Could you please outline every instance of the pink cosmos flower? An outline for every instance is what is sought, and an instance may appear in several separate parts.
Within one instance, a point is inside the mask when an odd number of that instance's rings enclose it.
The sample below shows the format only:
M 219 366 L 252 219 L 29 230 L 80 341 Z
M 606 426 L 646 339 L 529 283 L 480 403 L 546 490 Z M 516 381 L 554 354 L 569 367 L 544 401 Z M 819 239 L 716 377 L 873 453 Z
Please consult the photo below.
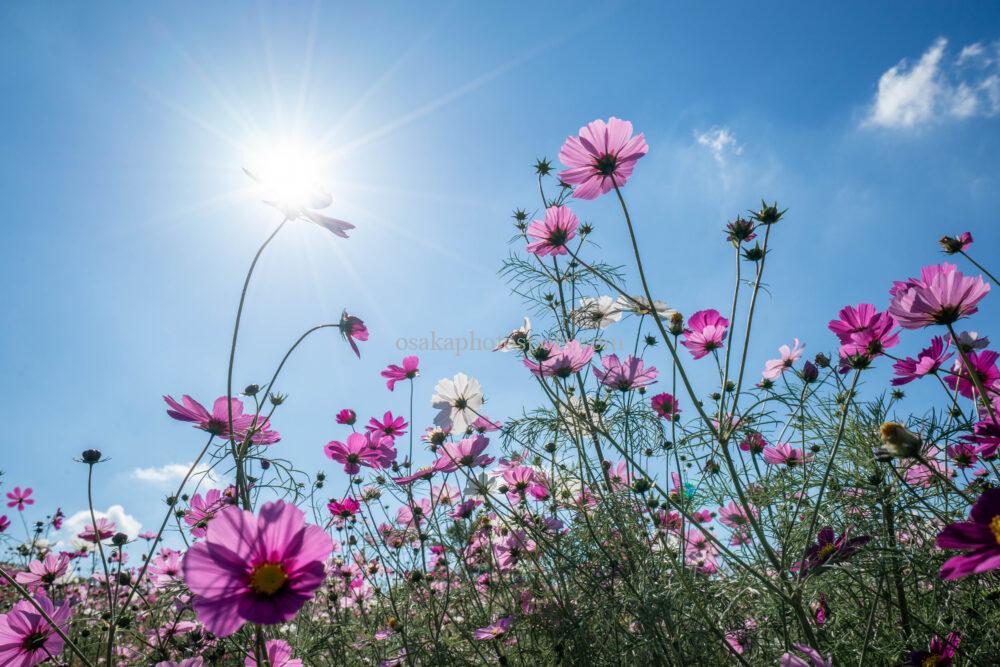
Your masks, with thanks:
M 533 349 L 523 360 L 524 365 L 537 377 L 551 377 L 568 378 L 573 374 L 582 370 L 592 359 L 594 350 L 591 346 L 581 345 L 577 340 L 571 340 L 561 349 L 557 343 L 546 341 L 538 347 Z
M 977 304 L 990 291 L 990 285 L 980 277 L 965 277 L 954 264 L 945 263 L 923 267 L 920 278 L 912 278 L 905 282 L 896 282 L 890 291 L 892 297 L 888 311 L 903 328 L 916 329 L 935 324 L 948 325 L 977 312 Z
M 34 491 L 31 487 L 27 487 L 22 490 L 20 486 L 15 486 L 12 491 L 6 493 L 8 500 L 7 507 L 17 507 L 17 510 L 23 512 L 26 505 L 33 505 L 35 501 L 30 497 Z
M 327 506 L 332 516 L 347 519 L 352 517 L 360 510 L 360 505 L 357 500 L 349 496 L 340 501 L 330 501 Z
M 680 409 L 679 408 L 679 403 L 675 397 L 668 393 L 661 393 L 651 397 L 651 407 L 656 414 L 667 421 L 673 421 L 679 418 Z
M 489 439 L 482 435 L 477 435 L 460 441 L 447 443 L 442 447 L 440 456 L 433 466 L 435 470 L 443 472 L 453 472 L 461 466 L 468 467 L 480 466 L 484 467 L 492 463 L 494 459 L 483 454 L 489 443 Z
M 230 486 L 224 491 L 217 489 L 211 489 L 203 496 L 198 492 L 191 498 L 189 508 L 184 515 L 184 521 L 189 526 L 192 535 L 200 538 L 205 536 L 209 522 L 214 518 L 217 512 L 229 505 L 236 504 L 236 487 Z
M 88 542 L 95 543 L 110 538 L 116 531 L 116 526 L 114 522 L 104 517 L 97 517 L 96 530 L 94 524 L 88 524 L 84 529 L 77 537 Z
M 802 356 L 805 346 L 801 344 L 796 337 L 791 348 L 787 345 L 783 345 L 779 348 L 780 358 L 772 360 L 766 362 L 763 377 L 770 380 L 775 380 L 794 365 Z
M 488 626 L 474 630 L 473 638 L 477 640 L 492 640 L 506 633 L 509 629 L 513 621 L 513 616 L 507 616 L 496 621 Z
M 741 506 L 737 505 L 734 501 L 730 501 L 726 506 L 720 507 L 718 511 L 719 521 L 724 525 L 735 530 L 743 532 L 746 531 L 750 523 L 750 518 L 751 514 L 756 519 L 759 515 L 759 511 L 751 505 L 750 508 L 750 514 Z
M 953 461 L 955 466 L 963 469 L 968 468 L 976 464 L 978 460 L 976 448 L 968 443 L 960 443 L 955 445 L 951 445 L 946 448 L 947 455 Z
M 535 472 L 532 468 L 525 466 L 517 466 L 504 471 L 502 477 L 509 489 L 508 496 L 512 502 L 516 502 L 519 497 L 523 498 L 529 488 L 535 480 Z
M 957 579 L 974 573 L 980 574 L 1000 567 L 1000 489 L 991 489 L 984 492 L 976 501 L 971 510 L 970 521 L 958 522 L 949 525 L 938 535 L 936 543 L 937 548 L 969 550 L 965 553 L 951 558 L 944 563 L 940 571 L 940 576 L 947 580 Z
M 963 252 L 969 248 L 973 242 L 973 238 L 970 232 L 966 231 L 961 234 L 957 237 L 944 236 L 940 239 L 939 243 L 945 253 L 952 254 Z
M 456 520 L 462 520 L 470 518 L 475 510 L 477 508 L 482 505 L 482 501 L 477 499 L 469 499 L 461 502 L 456 505 L 453 510 L 448 516 Z
M 194 427 L 220 437 L 229 437 L 229 410 L 226 396 L 220 397 L 214 402 L 211 414 L 203 405 L 185 394 L 180 404 L 170 396 L 163 397 L 169 407 L 167 414 L 176 420 L 194 423 Z M 272 444 L 280 440 L 279 434 L 270 430 L 269 421 L 265 418 L 261 419 L 252 414 L 244 414 L 244 404 L 238 399 L 232 398 L 233 427 L 236 439 L 244 439 L 252 430 L 251 441 L 257 444 Z
M 535 240 L 527 244 L 526 251 L 539 256 L 567 254 L 566 243 L 574 238 L 579 223 L 576 215 L 567 206 L 554 206 L 547 209 L 543 220 L 533 220 L 526 232 L 527 236 Z
M 339 411 L 336 416 L 336 422 L 339 424 L 351 426 L 356 422 L 357 416 L 355 411 L 348 408 L 346 408 Z
M 942 337 L 936 336 L 931 339 L 930 346 L 920 351 L 915 359 L 908 357 L 895 362 L 893 366 L 896 376 L 892 381 L 893 386 L 900 386 L 925 376 L 936 373 L 943 363 L 949 359 L 954 353 L 947 351 L 947 345 Z
M 184 559 L 184 577 L 189 589 L 195 594 L 194 607 L 198 620 L 211 632 L 220 636 L 232 635 L 246 622 L 268 625 L 290 621 L 323 583 L 325 576 L 325 561 L 333 549 L 332 540 L 320 526 L 306 525 L 303 512 L 293 505 L 279 501 L 263 504 L 258 516 L 235 507 L 227 507 L 217 515 L 205 540 L 191 545 Z
M 65 515 L 61 509 L 58 506 L 56 511 L 52 517 L 52 527 L 57 530 L 61 530 L 65 516 Z
M 407 379 L 411 380 L 419 375 L 419 358 L 416 356 L 406 356 L 402 361 L 402 366 L 390 364 L 387 369 L 381 371 L 381 376 L 387 379 L 387 388 L 393 392 L 396 383 Z
M 629 355 L 621 362 L 616 355 L 612 354 L 602 359 L 603 368 L 594 368 L 595 375 L 602 384 L 623 391 L 628 391 L 649 385 L 655 382 L 658 372 L 655 367 L 644 368 L 643 361 L 639 358 Z
M 634 136 L 631 122 L 612 117 L 606 122 L 598 119 L 581 128 L 578 136 L 568 136 L 560 151 L 560 161 L 568 168 L 559 173 L 560 180 L 574 186 L 574 198 L 591 200 L 610 191 L 614 186 L 623 187 L 631 175 L 637 161 L 649 151 L 643 133 Z
M 358 358 L 360 358 L 360 351 L 355 341 L 367 341 L 369 336 L 369 332 L 363 321 L 359 318 L 349 314 L 344 309 L 339 325 L 339 330 L 343 338 L 349 345 Z
M 154 587 L 161 588 L 180 580 L 182 572 L 180 552 L 169 548 L 163 548 L 157 556 L 150 560 L 149 570 Z
M 252 654 L 247 656 L 244 663 L 244 667 L 258 667 L 258 665 L 266 665 L 269 667 L 303 667 L 304 664 L 302 660 L 296 658 L 292 658 L 292 650 L 289 644 L 282 640 L 268 640 L 265 644 L 266 662 L 262 663 L 258 663 L 256 659 Z
M 0 515 L 0 534 L 6 531 L 10 524 L 9 518 L 5 515 Z
M 780 658 L 779 663 L 779 667 L 833 667 L 832 655 L 823 660 L 822 655 L 816 650 L 805 644 L 793 644 L 793 647 L 808 658 L 808 661 L 790 652 L 784 653 Z
M 895 320 L 887 313 L 879 313 L 872 304 L 860 304 L 856 307 L 847 306 L 838 313 L 840 320 L 830 320 L 828 328 L 837 335 L 841 343 L 839 354 L 843 363 L 857 367 L 863 367 L 885 350 L 898 344 L 899 340 L 898 332 L 895 328 Z
M 22 600 L 13 605 L 9 612 L 0 616 L 0 664 L 22 667 L 31 667 L 60 654 L 64 648 L 64 642 L 55 630 L 29 601 Z M 33 598 L 60 630 L 67 634 L 70 614 L 70 606 L 67 600 L 57 610 L 47 596 L 39 592 Z
M 55 580 L 66 574 L 70 560 L 69 556 L 65 554 L 56 555 L 49 552 L 43 560 L 33 560 L 28 564 L 29 572 L 19 572 L 15 578 L 17 582 L 22 584 L 33 590 L 39 587 L 53 584 Z
M 493 420 L 485 415 L 481 415 L 474 420 L 471 425 L 474 432 L 482 434 L 499 430 L 503 427 L 503 422 Z
M 392 445 L 392 437 L 380 437 L 373 433 L 366 435 L 358 433 L 351 433 L 348 437 L 346 443 L 338 441 L 331 441 L 325 446 L 324 451 L 327 457 L 344 465 L 344 473 L 354 475 L 358 473 L 362 465 L 367 467 L 380 468 L 388 467 L 395 458 L 396 452 Z
M 386 411 L 381 421 L 375 418 L 371 418 L 366 428 L 366 432 L 371 433 L 377 433 L 392 438 L 404 435 L 408 424 L 402 416 L 394 417 L 390 411 Z
M 749 431 L 740 443 L 740 449 L 748 452 L 754 455 L 758 455 L 762 453 L 767 445 L 767 443 L 763 436 L 758 432 L 754 431 Z
M 930 641 L 927 650 L 911 651 L 904 667 L 952 667 L 955 654 L 961 640 L 959 633 L 951 631 L 944 640 L 939 635 L 934 635 Z
M 980 381 L 983 387 L 988 389 L 995 387 L 1000 379 L 1000 370 L 997 366 L 997 360 L 1000 359 L 1000 354 L 991 350 L 983 350 L 979 352 L 972 351 L 966 354 L 969 365 Z M 959 357 L 955 361 L 952 368 L 952 374 L 946 377 L 945 381 L 952 389 L 956 389 L 964 397 L 972 399 L 977 391 L 976 386 L 963 359 Z
M 783 464 L 790 467 L 800 464 L 806 461 L 811 461 L 816 457 L 811 453 L 805 454 L 802 448 L 793 448 L 789 443 L 779 443 L 774 446 L 763 448 L 763 457 L 766 463 L 773 465 L 779 465 Z
M 684 330 L 685 339 L 681 342 L 689 351 L 696 360 L 706 356 L 709 352 L 722 348 L 727 334 L 728 320 L 720 315 L 719 311 L 712 309 L 696 311 L 689 319 Z

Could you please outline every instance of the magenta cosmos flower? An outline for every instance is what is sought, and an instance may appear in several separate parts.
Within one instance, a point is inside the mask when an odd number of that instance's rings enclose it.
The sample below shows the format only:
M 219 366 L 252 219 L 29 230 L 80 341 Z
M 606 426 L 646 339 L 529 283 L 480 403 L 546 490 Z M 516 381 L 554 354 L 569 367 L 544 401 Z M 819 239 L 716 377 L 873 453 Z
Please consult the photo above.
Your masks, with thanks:
M 970 232 L 966 231 L 961 234 L 957 237 L 953 237 L 945 235 L 940 239 L 939 243 L 943 251 L 948 254 L 953 254 L 963 252 L 969 248 L 973 242 L 973 238 Z
M 522 361 L 535 377 L 552 377 L 567 378 L 586 367 L 593 357 L 593 347 L 582 345 L 577 340 L 571 340 L 561 348 L 556 342 L 546 341 L 531 351 Z
M 553 255 L 567 255 L 566 243 L 574 238 L 579 223 L 576 215 L 567 206 L 554 206 L 547 209 L 543 220 L 533 220 L 526 232 L 527 236 L 535 240 L 529 242 L 526 248 L 527 252 L 540 256 Z
M 905 282 L 896 282 L 889 292 L 892 296 L 888 311 L 903 328 L 916 329 L 936 324 L 948 325 L 977 312 L 977 304 L 990 291 L 990 286 L 980 277 L 967 277 L 957 270 L 956 265 L 945 263 L 923 267 L 920 278 L 911 278 Z
M 341 334 L 344 339 L 349 345 L 358 358 L 360 358 L 360 351 L 355 341 L 367 341 L 369 337 L 369 332 L 363 321 L 359 318 L 349 314 L 344 310 L 338 327 Z
M 360 510 L 360 504 L 352 497 L 348 496 L 341 501 L 330 501 L 327 506 L 332 516 L 344 519 L 347 519 L 355 515 Z
M 116 526 L 114 522 L 104 517 L 97 517 L 96 528 L 94 524 L 88 524 L 84 529 L 77 537 L 88 542 L 95 543 L 110 538 L 116 531 Z
M 679 403 L 675 397 L 668 393 L 661 393 L 652 397 L 651 402 L 651 407 L 656 414 L 667 421 L 672 421 L 677 419 L 681 411 L 679 408 Z
M 637 161 L 649 151 L 643 133 L 634 136 L 631 122 L 612 117 L 606 122 L 598 119 L 581 128 L 578 136 L 568 136 L 560 151 L 560 161 L 568 168 L 559 173 L 560 180 L 567 184 L 576 186 L 573 193 L 575 198 L 591 200 L 610 191 L 614 186 L 623 187 L 631 175 Z
M 9 612 L 0 616 L 0 664 L 21 667 L 31 667 L 61 653 L 64 648 L 64 642 L 52 626 L 29 601 L 23 600 L 16 603 Z M 46 596 L 39 594 L 33 598 L 46 613 L 64 633 L 68 631 L 68 623 L 70 615 L 70 605 L 65 601 L 57 610 Z
M 169 407 L 167 414 L 175 420 L 193 423 L 194 427 L 220 437 L 229 437 L 229 412 L 227 398 L 223 396 L 215 400 L 211 414 L 202 404 L 185 394 L 180 404 L 170 396 L 163 397 Z M 232 397 L 232 417 L 235 436 L 240 439 L 245 438 L 249 431 L 253 429 L 251 441 L 257 444 L 272 444 L 280 440 L 280 434 L 270 430 L 269 420 L 265 418 L 261 419 L 252 414 L 244 414 L 244 404 L 238 399 Z
M 381 421 L 374 417 L 370 418 L 369 424 L 366 427 L 366 432 L 371 433 L 376 433 L 393 438 L 404 435 L 408 424 L 405 419 L 401 416 L 394 417 L 390 411 L 386 411 Z
M 766 361 L 763 377 L 770 380 L 774 380 L 781 376 L 785 371 L 791 369 L 796 361 L 800 359 L 806 346 L 801 344 L 797 338 L 795 338 L 792 346 L 782 345 L 779 349 L 780 358 L 772 360 Z
M 389 466 L 395 458 L 396 452 L 392 445 L 392 437 L 381 437 L 377 434 L 369 434 L 351 433 L 348 437 L 346 442 L 332 441 L 325 446 L 324 451 L 327 457 L 344 465 L 344 472 L 350 475 L 357 474 L 362 466 L 377 468 L 383 468 Z
M 970 521 L 957 522 L 948 526 L 938 535 L 936 543 L 937 548 L 969 550 L 965 553 L 951 558 L 942 565 L 939 576 L 948 580 L 957 579 L 974 573 L 978 574 L 1000 568 L 1000 489 L 991 489 L 984 492 L 976 501 L 971 510 Z
M 34 493 L 32 487 L 27 487 L 22 490 L 20 486 L 15 486 L 12 491 L 5 493 L 8 499 L 7 508 L 16 507 L 18 511 L 23 511 L 26 505 L 33 505 L 35 501 L 29 497 Z
M 468 467 L 480 466 L 484 467 L 492 463 L 494 459 L 484 454 L 490 440 L 481 434 L 476 436 L 445 444 L 441 449 L 441 454 L 433 466 L 434 470 L 444 472 L 453 472 L 461 466 Z
M 192 535 L 200 538 L 205 536 L 209 524 L 218 512 L 227 506 L 236 504 L 236 487 L 230 486 L 224 491 L 215 488 L 207 491 L 204 497 L 198 492 L 191 498 L 189 508 L 184 515 L 184 521 L 189 527 Z
M 688 348 L 694 359 L 699 359 L 705 356 L 710 352 L 721 348 L 726 337 L 729 321 L 720 315 L 718 311 L 713 309 L 709 309 L 696 312 L 690 317 L 684 330 L 685 338 L 681 344 Z
M 339 424 L 351 426 L 356 422 L 357 416 L 356 412 L 348 407 L 339 411 L 336 416 L 336 422 Z
M 945 378 L 946 383 L 966 398 L 972 399 L 977 389 L 969 370 L 969 366 L 988 393 L 991 388 L 995 388 L 1000 380 L 1000 370 L 997 366 L 997 360 L 1000 359 L 1000 354 L 991 350 L 983 350 L 979 352 L 967 352 L 968 368 L 962 358 L 956 358 L 952 368 L 952 374 Z
M 616 355 L 612 354 L 602 359 L 603 368 L 595 368 L 594 372 L 599 381 L 605 385 L 623 391 L 628 391 L 649 385 L 655 382 L 658 372 L 655 367 L 644 368 L 643 361 L 639 358 L 629 355 L 621 362 Z
M 64 553 L 58 554 L 48 553 L 43 560 L 33 560 L 28 564 L 29 572 L 21 572 L 16 575 L 16 581 L 32 589 L 53 584 L 58 578 L 66 574 L 71 557 Z
M 795 649 L 805 655 L 808 660 L 790 652 L 784 653 L 779 660 L 779 667 L 833 667 L 832 656 L 828 656 L 825 660 L 818 651 L 805 644 L 792 644 Z
M 930 641 L 927 650 L 912 651 L 903 667 L 951 667 L 956 651 L 960 644 L 961 638 L 958 632 L 950 632 L 945 639 L 935 634 Z
M 824 526 L 817 535 L 817 542 L 809 547 L 805 555 L 804 566 L 796 564 L 791 567 L 792 572 L 803 568 L 803 575 L 816 574 L 827 566 L 843 562 L 855 554 L 859 549 L 870 541 L 871 536 L 862 536 L 849 538 L 849 531 L 845 531 L 841 536 L 837 537 L 832 527 Z
M 930 346 L 920 351 L 916 358 L 907 357 L 894 363 L 893 367 L 896 376 L 892 381 L 893 385 L 900 386 L 925 376 L 936 373 L 944 362 L 950 358 L 953 353 L 948 351 L 945 340 L 938 336 L 931 338 Z
M 189 589 L 195 594 L 194 607 L 199 621 L 211 632 L 220 636 L 232 635 L 246 622 L 268 625 L 289 622 L 323 583 L 325 576 L 325 561 L 333 549 L 332 540 L 320 526 L 306 525 L 303 512 L 293 505 L 279 501 L 263 504 L 258 516 L 235 507 L 227 507 L 217 515 L 205 540 L 191 546 L 184 558 L 184 577 Z
M 887 349 L 896 346 L 899 341 L 898 331 L 895 327 L 896 323 L 892 316 L 887 313 L 879 313 L 872 304 L 860 304 L 856 306 L 847 306 L 838 312 L 839 319 L 829 321 L 828 328 L 837 336 L 841 343 L 839 351 L 840 358 L 845 364 L 856 367 L 864 367 Z
M 789 443 L 779 443 L 774 446 L 763 448 L 763 457 L 766 463 L 773 465 L 785 465 L 791 467 L 814 459 L 813 453 L 805 454 L 802 448 L 793 448 Z
M 292 650 L 289 644 L 282 640 L 268 640 L 265 644 L 266 662 L 259 664 L 253 655 L 248 655 L 245 660 L 244 667 L 257 667 L 262 664 L 271 667 L 303 667 L 303 661 L 292 657 Z
M 475 640 L 492 640 L 506 633 L 509 629 L 513 621 L 513 617 L 510 616 L 499 619 L 490 625 L 475 630 L 473 635 Z
M 419 358 L 416 356 L 406 356 L 402 361 L 402 365 L 390 364 L 387 369 L 381 371 L 381 376 L 387 379 L 387 388 L 393 392 L 396 383 L 407 379 L 411 380 L 419 375 Z

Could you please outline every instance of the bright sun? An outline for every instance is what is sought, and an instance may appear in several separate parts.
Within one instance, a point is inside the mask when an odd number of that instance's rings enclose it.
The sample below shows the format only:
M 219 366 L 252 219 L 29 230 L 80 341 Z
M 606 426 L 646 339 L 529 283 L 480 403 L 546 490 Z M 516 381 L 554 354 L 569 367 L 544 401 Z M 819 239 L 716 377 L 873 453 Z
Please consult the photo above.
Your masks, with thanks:
M 318 159 L 300 144 L 293 142 L 280 142 L 265 147 L 254 153 L 246 168 L 257 178 L 269 197 L 286 207 L 295 208 L 306 206 L 311 200 L 311 196 L 321 185 L 319 178 L 320 166 Z

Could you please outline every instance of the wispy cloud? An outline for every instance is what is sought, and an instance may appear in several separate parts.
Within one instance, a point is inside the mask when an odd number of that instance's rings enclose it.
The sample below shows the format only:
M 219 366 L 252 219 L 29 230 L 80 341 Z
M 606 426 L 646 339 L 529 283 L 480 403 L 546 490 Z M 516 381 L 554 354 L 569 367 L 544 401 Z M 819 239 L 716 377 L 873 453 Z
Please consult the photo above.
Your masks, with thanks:
M 130 477 L 138 481 L 160 485 L 175 487 L 180 482 L 191 467 L 191 463 L 184 464 L 178 463 L 172 463 L 157 467 L 138 467 L 131 471 Z M 192 475 L 192 479 L 199 481 L 201 486 L 211 488 L 222 488 L 226 487 L 226 481 L 219 476 L 208 466 L 200 463 Z
M 725 165 L 728 156 L 739 156 L 743 151 L 743 147 L 738 144 L 735 136 L 728 127 L 717 127 L 704 132 L 695 132 L 695 138 L 698 144 L 708 149 L 716 161 L 721 165 Z
M 863 122 L 864 126 L 897 129 L 913 128 L 949 120 L 959 120 L 977 116 L 986 117 L 1000 114 L 1000 41 L 991 44 L 977 43 L 964 46 L 955 57 L 948 54 L 948 40 L 939 36 L 914 64 L 904 59 L 880 76 L 876 95 Z

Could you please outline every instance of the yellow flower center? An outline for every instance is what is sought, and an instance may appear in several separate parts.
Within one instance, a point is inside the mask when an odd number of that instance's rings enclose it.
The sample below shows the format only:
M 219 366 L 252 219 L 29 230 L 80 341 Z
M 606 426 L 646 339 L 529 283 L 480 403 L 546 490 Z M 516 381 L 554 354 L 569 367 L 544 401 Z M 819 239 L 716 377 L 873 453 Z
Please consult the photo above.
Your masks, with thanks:
M 265 563 L 256 567 L 251 574 L 250 579 L 250 586 L 254 592 L 268 595 L 272 595 L 278 591 L 284 586 L 288 579 L 287 575 L 281 565 L 276 563 Z
M 990 523 L 990 528 L 994 536 L 997 543 L 1000 544 L 1000 514 L 993 517 Z
M 835 546 L 832 544 L 827 544 L 820 548 L 816 555 L 820 558 L 824 559 L 830 556 L 835 550 Z

